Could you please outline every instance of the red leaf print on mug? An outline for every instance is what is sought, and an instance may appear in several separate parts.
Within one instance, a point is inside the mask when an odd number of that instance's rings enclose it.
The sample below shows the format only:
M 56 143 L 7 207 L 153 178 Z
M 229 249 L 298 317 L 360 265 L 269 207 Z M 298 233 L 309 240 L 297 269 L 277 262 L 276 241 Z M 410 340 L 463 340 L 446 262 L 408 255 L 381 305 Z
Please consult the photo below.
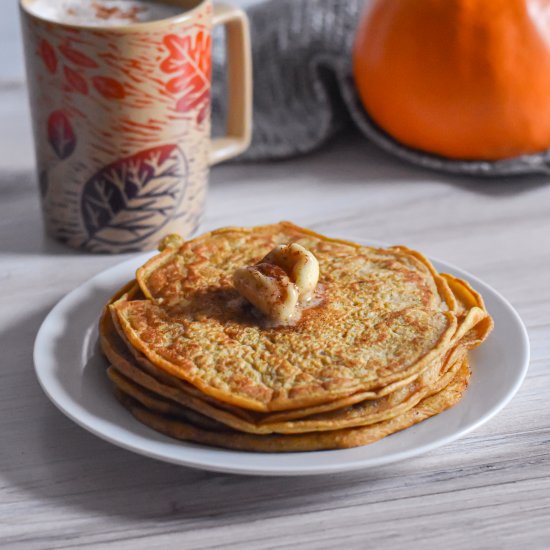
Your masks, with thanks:
M 125 91 L 123 85 L 118 81 L 112 78 L 99 76 L 92 77 L 92 82 L 96 90 L 103 96 L 108 99 L 121 99 L 125 97 Z
M 76 91 L 85 95 L 88 94 L 88 86 L 84 78 L 77 72 L 73 70 L 66 66 L 64 66 L 63 70 L 67 81 L 72 89 Z
M 198 106 L 209 98 L 211 70 L 211 38 L 208 32 L 199 31 L 194 37 L 171 34 L 164 37 L 163 42 L 170 54 L 161 62 L 161 70 L 166 73 L 176 75 L 165 84 L 167 90 L 175 95 L 184 94 L 178 100 L 176 105 L 177 111 L 187 111 Z
M 209 101 L 209 90 L 205 90 L 203 93 L 197 96 L 191 94 L 185 95 L 177 101 L 176 106 L 176 110 L 180 112 L 185 112 L 193 109 L 205 102 Z
M 47 126 L 48 140 L 58 157 L 63 160 L 70 156 L 73 152 L 76 146 L 76 137 L 67 115 L 62 110 L 58 110 L 51 113 L 48 119 Z
M 202 124 L 209 112 L 209 108 L 210 104 L 209 101 L 205 103 L 204 103 L 200 110 L 199 111 L 196 118 L 196 121 L 198 125 Z
M 45 40 L 41 40 L 39 47 L 39 54 L 48 70 L 52 74 L 56 72 L 57 64 L 57 57 L 54 48 Z
M 91 68 L 97 68 L 98 64 L 92 59 L 83 53 L 79 51 L 74 49 L 67 45 L 58 47 L 65 58 L 77 65 L 82 67 Z

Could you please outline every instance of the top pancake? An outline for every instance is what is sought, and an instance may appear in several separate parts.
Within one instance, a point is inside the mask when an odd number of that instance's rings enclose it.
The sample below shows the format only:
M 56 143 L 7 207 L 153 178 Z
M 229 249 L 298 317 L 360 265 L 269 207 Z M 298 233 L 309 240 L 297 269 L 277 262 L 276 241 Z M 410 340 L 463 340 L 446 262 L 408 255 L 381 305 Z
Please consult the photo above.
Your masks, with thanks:
M 254 228 L 229 228 L 213 232 L 184 243 L 178 248 L 168 248 L 138 270 L 137 279 L 146 300 L 122 301 L 111 306 L 128 341 L 159 368 L 198 387 L 204 393 L 222 401 L 256 411 L 288 410 L 323 403 L 357 392 L 377 388 L 420 372 L 446 352 L 457 326 L 458 306 L 444 278 L 440 277 L 422 256 L 405 248 L 379 249 L 329 239 L 288 223 Z M 316 307 L 305 311 L 297 326 L 273 327 L 263 321 L 232 286 L 231 277 L 236 268 L 256 263 L 277 245 L 298 242 L 318 258 L 323 301 Z

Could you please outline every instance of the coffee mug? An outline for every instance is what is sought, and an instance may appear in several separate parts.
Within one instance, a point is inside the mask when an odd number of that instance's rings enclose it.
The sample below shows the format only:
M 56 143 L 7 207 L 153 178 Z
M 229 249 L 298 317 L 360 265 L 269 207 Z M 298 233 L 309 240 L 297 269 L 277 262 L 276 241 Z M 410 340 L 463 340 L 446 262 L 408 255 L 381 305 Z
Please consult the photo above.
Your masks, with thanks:
M 251 60 L 247 17 L 241 10 L 227 5 L 212 5 L 210 0 L 166 2 L 170 6 L 181 5 L 181 13 L 169 18 L 118 25 L 93 26 L 46 19 L 33 9 L 33 0 L 20 0 L 27 72 L 40 193 L 46 230 L 48 234 L 72 247 L 94 252 L 119 253 L 150 249 L 166 234 L 176 232 L 186 236 L 193 232 L 199 223 L 203 210 L 210 166 L 240 154 L 248 147 L 251 133 Z M 228 96 L 227 136 L 210 139 L 211 35 L 212 26 L 225 25 L 227 50 Z

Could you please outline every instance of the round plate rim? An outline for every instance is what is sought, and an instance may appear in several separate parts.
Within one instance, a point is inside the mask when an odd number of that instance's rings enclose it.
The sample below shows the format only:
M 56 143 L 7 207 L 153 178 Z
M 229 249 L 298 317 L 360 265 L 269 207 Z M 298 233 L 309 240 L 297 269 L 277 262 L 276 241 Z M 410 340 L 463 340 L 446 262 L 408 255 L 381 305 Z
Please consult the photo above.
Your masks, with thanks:
M 515 323 L 523 350 L 523 360 L 515 378 L 504 398 L 474 421 L 444 437 L 439 438 L 429 443 L 384 456 L 353 460 L 332 464 L 314 465 L 312 459 L 320 453 L 338 453 L 342 451 L 316 451 L 305 453 L 288 453 L 292 455 L 306 455 L 307 459 L 302 467 L 278 465 L 269 465 L 269 458 L 283 455 L 229 451 L 236 454 L 257 457 L 259 462 L 267 462 L 267 465 L 257 465 L 252 468 L 218 463 L 217 461 L 201 462 L 183 457 L 168 456 L 146 447 L 134 444 L 97 428 L 74 410 L 74 405 L 79 406 L 77 402 L 67 401 L 57 395 L 56 391 L 43 372 L 43 360 L 40 356 L 43 344 L 47 339 L 50 326 L 57 315 L 89 285 L 142 261 L 156 253 L 154 251 L 137 255 L 114 265 L 88 279 L 66 295 L 52 308 L 40 326 L 35 339 L 33 353 L 35 371 L 39 384 L 46 395 L 61 412 L 81 427 L 100 438 L 117 446 L 144 456 L 171 463 L 202 470 L 225 473 L 266 476 L 316 475 L 329 474 L 376 467 L 419 456 L 456 440 L 481 426 L 499 413 L 515 395 L 521 386 L 527 373 L 530 359 L 530 345 L 527 330 L 521 318 L 515 309 L 505 297 L 489 285 L 470 273 L 447 262 L 430 257 L 430 261 L 435 265 L 455 273 L 466 279 L 478 288 L 485 289 L 480 293 L 490 292 L 499 300 Z M 368 246 L 389 247 L 388 243 L 362 238 L 342 237 Z M 215 454 L 220 453 L 219 449 L 202 446 L 205 452 Z M 184 448 L 186 443 L 172 440 Z

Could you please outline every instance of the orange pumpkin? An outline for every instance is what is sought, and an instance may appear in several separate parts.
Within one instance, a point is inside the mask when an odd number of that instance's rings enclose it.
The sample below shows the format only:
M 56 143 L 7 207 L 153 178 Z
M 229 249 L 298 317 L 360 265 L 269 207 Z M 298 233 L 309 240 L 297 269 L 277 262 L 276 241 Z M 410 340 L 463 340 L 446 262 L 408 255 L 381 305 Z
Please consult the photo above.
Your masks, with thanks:
M 372 119 L 384 130 L 400 142 L 414 148 L 456 159 L 500 159 L 550 148 L 550 0 L 376 0 L 368 5 L 358 28 L 353 55 L 355 81 L 361 100 Z

